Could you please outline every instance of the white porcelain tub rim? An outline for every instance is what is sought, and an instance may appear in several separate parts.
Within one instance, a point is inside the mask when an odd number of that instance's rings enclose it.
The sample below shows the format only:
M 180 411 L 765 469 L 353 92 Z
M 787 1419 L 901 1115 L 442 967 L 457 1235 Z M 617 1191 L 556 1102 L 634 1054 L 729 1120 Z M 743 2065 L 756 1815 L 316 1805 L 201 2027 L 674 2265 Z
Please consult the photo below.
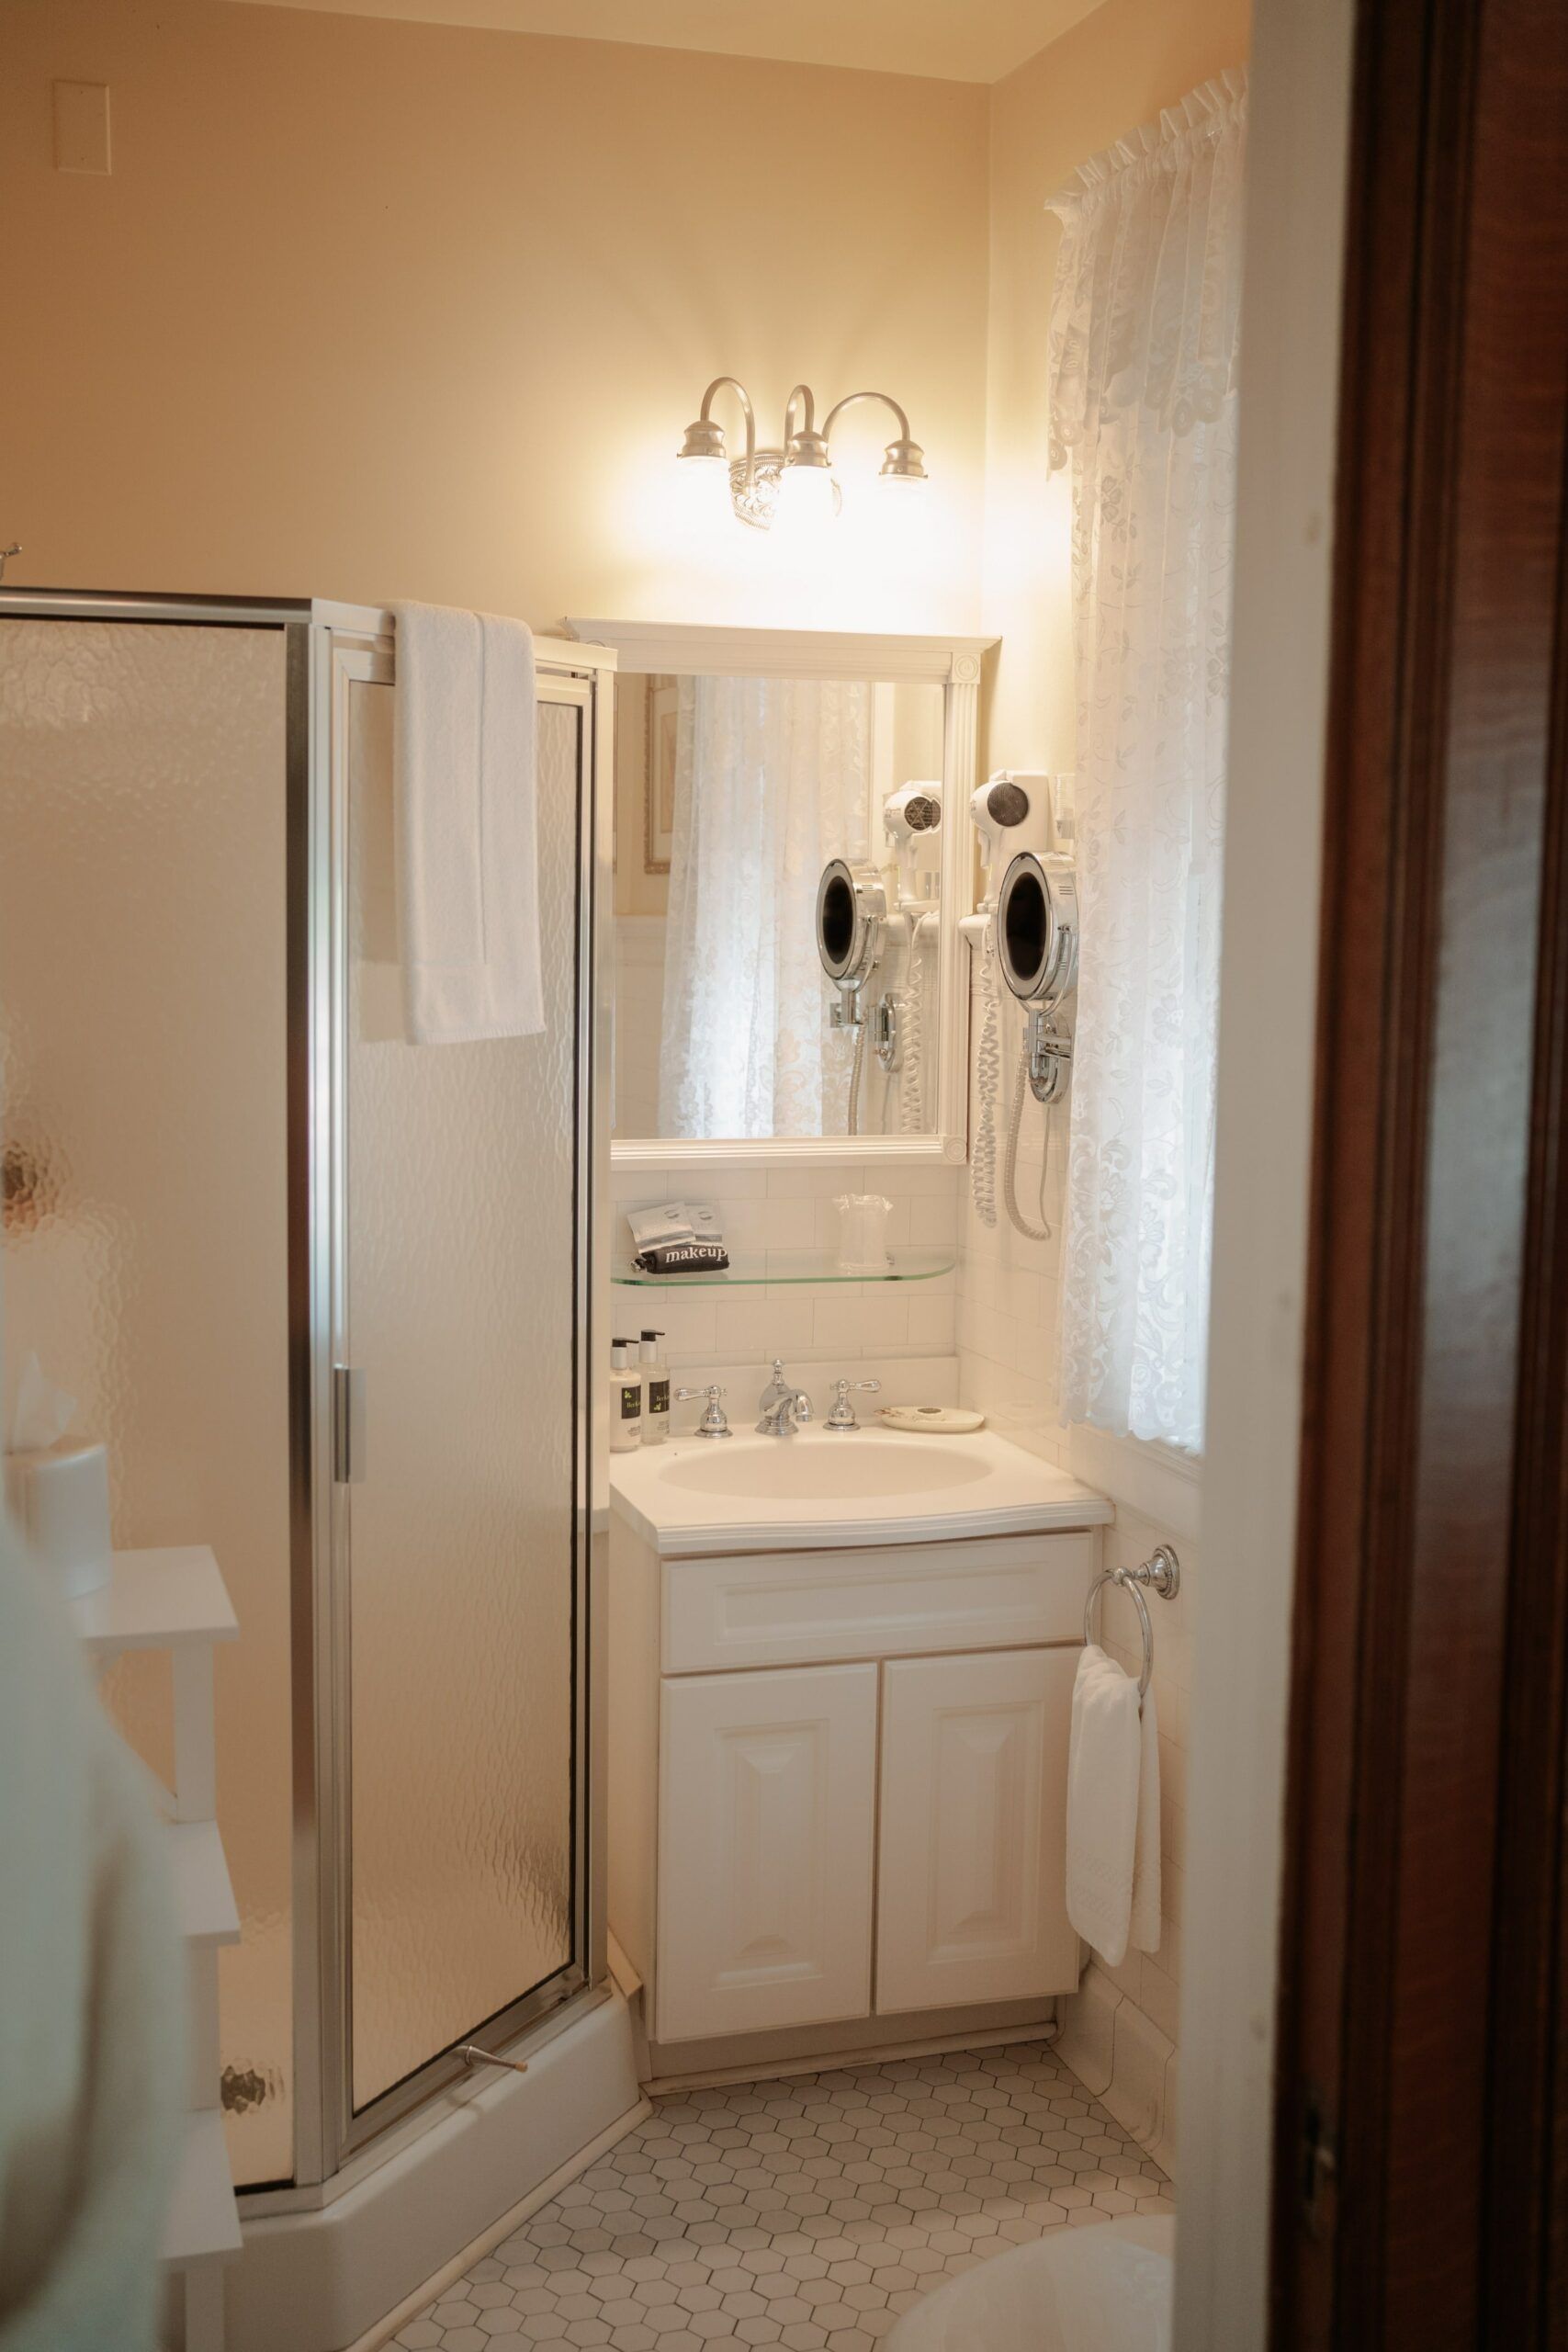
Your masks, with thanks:
M 898 2322 L 886 2340 L 886 2352 L 1171 2352 L 1176 2217 L 1168 2214 L 1127 2218 L 1062 2229 L 977 2265 L 927 2296 Z

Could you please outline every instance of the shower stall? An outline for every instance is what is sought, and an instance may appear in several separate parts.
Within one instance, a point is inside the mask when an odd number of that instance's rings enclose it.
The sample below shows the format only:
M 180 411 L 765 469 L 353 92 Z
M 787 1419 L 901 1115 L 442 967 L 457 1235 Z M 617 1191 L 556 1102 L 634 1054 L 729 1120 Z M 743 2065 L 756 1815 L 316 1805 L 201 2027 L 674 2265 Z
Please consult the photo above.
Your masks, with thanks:
M 0 985 L 6 1410 L 27 1356 L 78 1400 L 74 1430 L 108 1443 L 117 1546 L 209 1543 L 235 1602 L 242 1639 L 219 1663 L 219 1812 L 243 1928 L 220 1978 L 224 2103 L 233 2176 L 268 2211 L 315 2202 L 481 2079 L 459 2046 L 498 2049 L 605 1996 L 593 1544 L 603 1458 L 592 1366 L 604 1354 L 607 1138 L 604 962 L 612 654 L 539 639 L 537 780 L 546 1032 L 535 1038 L 414 1048 L 401 1029 L 390 741 L 395 646 L 389 615 L 323 603 L 73 594 L 0 589 Z M 117 1666 L 105 1695 L 148 1763 L 167 1770 L 170 1699 L 145 1658 Z

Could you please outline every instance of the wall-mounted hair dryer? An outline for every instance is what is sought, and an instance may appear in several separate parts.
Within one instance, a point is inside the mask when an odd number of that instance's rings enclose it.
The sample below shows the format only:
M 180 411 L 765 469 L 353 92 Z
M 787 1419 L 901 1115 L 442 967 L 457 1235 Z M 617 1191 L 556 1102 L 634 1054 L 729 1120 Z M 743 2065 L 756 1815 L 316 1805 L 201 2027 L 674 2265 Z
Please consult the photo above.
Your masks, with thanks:
M 1066 1094 L 1070 1070 L 1070 1043 L 1057 1029 L 1055 1015 L 1077 981 L 1079 928 L 1074 861 L 1048 846 L 1058 821 L 1049 778 L 1004 775 L 979 787 L 971 804 L 988 866 L 987 912 L 983 926 L 982 1021 L 976 1059 L 978 1117 L 972 1152 L 971 1181 L 976 1213 L 987 1227 L 997 1224 L 998 1121 L 1002 1083 L 1001 1003 L 997 980 L 998 967 L 1010 996 L 1028 1010 L 1026 1032 L 1015 1078 L 1005 1149 L 1001 1155 L 1002 1201 L 1013 1226 L 1031 1240 L 1049 1238 L 1044 1204 L 1051 1107 Z M 1041 1171 L 1039 1223 L 1030 1223 L 1019 1207 L 1016 1193 L 1017 1159 L 1026 1091 L 1046 1108 L 1046 1135 Z
M 858 1008 L 849 1011 L 848 1001 L 856 997 L 874 969 L 879 957 L 887 909 L 882 876 L 871 868 L 853 869 L 845 860 L 835 858 L 825 866 L 819 882 L 816 911 L 817 946 L 822 967 L 846 1001 L 845 1018 L 859 1018 Z
M 898 872 L 898 901 L 900 910 L 931 905 L 939 899 L 941 888 L 942 796 L 939 782 L 908 782 L 887 797 L 883 811 L 884 831 L 897 860 Z
M 1070 859 L 1024 851 L 1009 864 L 997 899 L 997 936 L 1001 972 L 1010 991 L 1029 1012 L 1024 1065 L 1034 1099 L 1049 1104 L 1066 1090 L 1071 1049 L 1055 1030 L 1054 1016 L 1076 982 L 1078 949 L 1078 922 L 1076 871 Z
M 986 869 L 981 910 L 987 912 L 994 907 L 1000 880 L 1011 858 L 1026 849 L 1043 856 L 1053 848 L 1053 778 L 1042 773 L 1001 771 L 975 788 L 969 808 L 979 837 L 981 858 Z
M 839 993 L 829 1016 L 833 1028 L 852 1028 L 855 1039 L 847 1117 L 847 1133 L 858 1133 L 860 1084 L 864 1055 L 865 1022 L 862 995 L 880 962 L 887 920 L 886 894 L 881 875 L 872 868 L 855 868 L 838 857 L 825 866 L 819 882 L 816 908 L 816 940 L 820 965 Z

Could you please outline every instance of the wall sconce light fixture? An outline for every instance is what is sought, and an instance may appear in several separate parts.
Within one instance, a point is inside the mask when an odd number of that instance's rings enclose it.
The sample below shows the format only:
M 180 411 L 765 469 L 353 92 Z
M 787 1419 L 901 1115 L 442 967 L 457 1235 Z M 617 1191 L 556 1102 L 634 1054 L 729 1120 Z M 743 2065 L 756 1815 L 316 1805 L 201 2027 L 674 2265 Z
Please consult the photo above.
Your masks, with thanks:
M 837 514 L 841 501 L 832 469 L 829 438 L 836 420 L 853 402 L 870 400 L 886 403 L 898 422 L 898 437 L 887 444 L 877 479 L 886 483 L 919 485 L 928 481 L 921 448 L 911 440 L 906 412 L 885 392 L 857 391 L 837 401 L 816 430 L 814 397 L 808 386 L 797 385 L 788 396 L 782 447 L 757 447 L 754 406 L 744 386 L 731 377 L 719 377 L 705 390 L 698 417 L 688 426 L 677 458 L 695 467 L 727 466 L 733 513 L 745 524 L 765 531 L 775 522 L 809 522 Z M 730 458 L 722 429 L 710 413 L 715 396 L 727 386 L 736 391 L 744 415 L 746 442 L 744 456 Z

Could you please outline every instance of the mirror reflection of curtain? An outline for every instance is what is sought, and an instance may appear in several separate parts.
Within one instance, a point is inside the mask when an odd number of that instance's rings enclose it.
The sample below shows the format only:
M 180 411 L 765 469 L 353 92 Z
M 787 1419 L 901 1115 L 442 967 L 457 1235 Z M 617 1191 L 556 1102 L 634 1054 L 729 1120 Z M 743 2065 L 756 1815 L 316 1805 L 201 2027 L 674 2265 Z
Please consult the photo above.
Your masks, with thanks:
M 850 1066 L 844 1038 L 828 1029 L 826 988 L 815 944 L 816 897 L 822 866 L 832 856 L 866 860 L 872 695 L 867 684 L 706 676 L 680 681 L 676 743 L 675 800 L 660 1052 L 659 1133 L 665 1136 L 739 1138 L 844 1132 Z

